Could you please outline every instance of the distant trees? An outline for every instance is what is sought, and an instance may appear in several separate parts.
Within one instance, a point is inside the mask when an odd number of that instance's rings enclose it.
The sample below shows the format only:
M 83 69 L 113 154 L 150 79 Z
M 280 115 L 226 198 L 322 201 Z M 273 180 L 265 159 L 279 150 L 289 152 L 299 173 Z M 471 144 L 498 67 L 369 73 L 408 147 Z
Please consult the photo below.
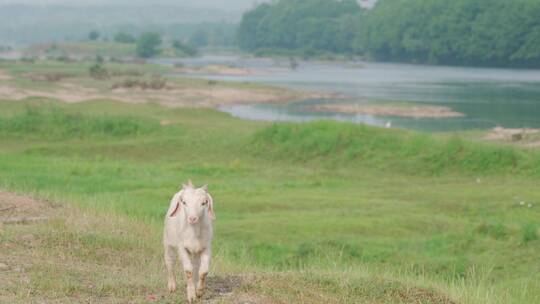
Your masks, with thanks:
M 114 37 L 114 41 L 120 43 L 135 43 L 136 39 L 134 36 L 124 32 L 117 32 Z
M 242 19 L 238 32 L 239 43 L 241 48 L 252 51 L 257 49 L 272 48 L 295 50 L 301 50 L 306 53 L 329 52 L 345 53 L 351 51 L 350 41 L 344 41 L 354 33 L 355 29 L 348 26 L 352 16 L 360 13 L 360 8 L 355 0 L 281 0 L 270 4 L 261 4 L 245 14 Z
M 381 0 L 374 9 L 365 15 L 363 34 L 360 38 L 360 50 L 378 60 L 389 60 L 449 64 L 512 66 L 540 66 L 540 1 L 534 0 L 464 0 L 442 1 L 414 0 L 403 1 L 397 0 Z
M 270 49 L 275 51 L 286 50 L 310 56 L 325 52 L 359 55 L 381 61 L 398 61 L 441 64 L 515 66 L 540 67 L 540 0 L 462 0 L 444 1 L 422 0 L 379 0 L 373 10 L 361 10 L 355 0 L 279 0 L 275 2 L 261 4 L 244 14 L 238 30 L 238 41 L 241 48 L 250 51 Z
M 88 39 L 93 41 L 97 40 L 100 36 L 100 34 L 97 30 L 93 30 L 91 31 L 90 31 L 88 35 Z
M 147 32 L 149 33 L 144 33 L 137 39 L 136 53 L 139 57 L 148 58 L 156 56 L 160 51 L 159 47 L 162 43 L 161 36 L 157 33 Z

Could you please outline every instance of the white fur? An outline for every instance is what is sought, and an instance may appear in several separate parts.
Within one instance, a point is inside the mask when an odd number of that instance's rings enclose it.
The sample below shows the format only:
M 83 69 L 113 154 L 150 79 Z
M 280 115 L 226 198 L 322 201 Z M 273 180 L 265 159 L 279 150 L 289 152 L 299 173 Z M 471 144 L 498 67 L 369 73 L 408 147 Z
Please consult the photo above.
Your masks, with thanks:
M 189 303 L 192 303 L 196 297 L 202 297 L 204 290 L 206 277 L 209 271 L 211 256 L 211 244 L 213 233 L 212 220 L 214 219 L 212 198 L 208 192 L 206 186 L 199 188 L 195 188 L 189 180 L 188 185 L 183 185 L 183 189 L 174 195 L 171 201 L 170 206 L 165 219 L 165 224 L 163 240 L 165 252 L 165 261 L 168 273 L 168 289 L 172 292 L 176 290 L 176 280 L 174 274 L 175 261 L 179 258 L 181 262 L 186 276 L 187 286 L 187 295 Z M 187 218 L 198 219 L 195 223 L 191 223 Z

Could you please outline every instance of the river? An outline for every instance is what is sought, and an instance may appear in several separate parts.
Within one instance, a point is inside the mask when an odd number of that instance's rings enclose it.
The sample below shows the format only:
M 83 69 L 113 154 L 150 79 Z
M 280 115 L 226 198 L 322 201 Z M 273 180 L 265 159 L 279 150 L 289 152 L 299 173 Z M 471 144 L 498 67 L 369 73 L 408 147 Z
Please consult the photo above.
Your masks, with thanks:
M 222 110 L 235 116 L 247 119 L 268 120 L 303 121 L 318 119 L 332 119 L 383 126 L 391 122 L 393 127 L 429 131 L 451 131 L 492 128 L 498 125 L 509 128 L 540 128 L 540 70 L 455 67 L 363 62 L 323 62 L 301 61 L 295 70 L 290 69 L 288 60 L 275 60 L 260 58 L 244 58 L 236 56 L 205 56 L 196 58 L 174 59 L 160 59 L 156 61 L 161 64 L 170 65 L 180 62 L 186 66 L 228 65 L 251 70 L 254 74 L 246 75 L 225 75 L 205 74 L 189 75 L 208 79 L 259 83 L 298 89 L 331 92 L 350 96 L 349 102 L 403 102 L 444 106 L 466 115 L 462 117 L 448 118 L 422 118 L 386 117 L 366 115 L 326 113 L 314 113 L 306 110 L 306 105 L 322 103 L 343 102 L 343 100 L 301 100 L 285 105 L 243 105 L 223 107 Z

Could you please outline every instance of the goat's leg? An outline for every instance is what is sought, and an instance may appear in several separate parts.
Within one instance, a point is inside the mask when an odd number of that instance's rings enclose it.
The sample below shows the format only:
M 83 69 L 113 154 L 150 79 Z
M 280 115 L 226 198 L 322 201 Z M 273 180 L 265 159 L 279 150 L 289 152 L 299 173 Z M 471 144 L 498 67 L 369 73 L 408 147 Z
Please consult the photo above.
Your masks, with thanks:
M 170 293 L 176 291 L 176 286 L 175 269 L 176 261 L 177 257 L 175 252 L 174 247 L 166 245 L 165 248 L 164 258 L 168 274 L 168 282 L 167 286 Z
M 204 293 L 206 281 L 206 278 L 208 274 L 210 266 L 211 258 L 211 251 L 209 248 L 205 248 L 200 255 L 200 261 L 199 278 L 197 286 L 196 294 L 198 298 L 202 297 Z
M 195 285 L 196 289 L 199 278 L 200 259 L 200 253 L 196 253 L 191 255 L 191 259 L 193 267 L 193 281 Z
M 179 252 L 180 259 L 182 263 L 186 279 L 187 287 L 187 293 L 188 303 L 193 303 L 195 299 L 195 286 L 193 278 L 193 267 L 192 262 L 190 256 L 188 252 L 185 248 L 181 248 L 180 247 Z

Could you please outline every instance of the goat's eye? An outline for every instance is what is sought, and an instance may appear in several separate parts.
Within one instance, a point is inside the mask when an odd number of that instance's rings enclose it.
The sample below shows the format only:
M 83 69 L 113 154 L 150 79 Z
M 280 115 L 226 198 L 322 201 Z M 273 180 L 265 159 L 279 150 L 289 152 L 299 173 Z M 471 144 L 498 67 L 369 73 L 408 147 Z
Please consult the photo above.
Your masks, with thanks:
M 186 205 L 186 203 L 182 198 L 181 200 L 182 204 L 185 205 Z
M 207 200 L 203 202 L 202 205 L 204 206 L 208 204 L 208 201 Z

